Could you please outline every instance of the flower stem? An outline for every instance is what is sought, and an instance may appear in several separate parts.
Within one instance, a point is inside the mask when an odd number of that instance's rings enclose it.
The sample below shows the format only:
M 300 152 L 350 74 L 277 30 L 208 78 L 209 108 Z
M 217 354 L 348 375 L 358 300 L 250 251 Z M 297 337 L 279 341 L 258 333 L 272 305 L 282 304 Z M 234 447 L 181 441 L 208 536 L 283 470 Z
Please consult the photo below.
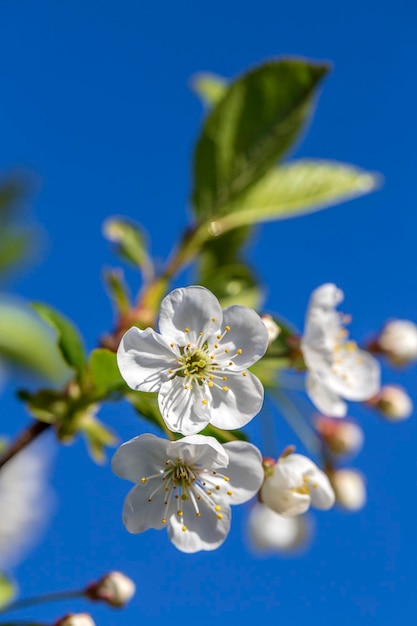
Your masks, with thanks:
M 18 610 L 37 605 L 58 601 L 79 598 L 85 595 L 85 589 L 80 590 L 70 590 L 44 594 L 23 599 L 15 601 L 0 609 L 0 614 L 4 614 L 13 611 Z
M 33 421 L 17 438 L 9 447 L 4 454 L 0 456 L 0 469 L 19 452 L 46 430 L 51 427 L 50 423 L 37 421 Z

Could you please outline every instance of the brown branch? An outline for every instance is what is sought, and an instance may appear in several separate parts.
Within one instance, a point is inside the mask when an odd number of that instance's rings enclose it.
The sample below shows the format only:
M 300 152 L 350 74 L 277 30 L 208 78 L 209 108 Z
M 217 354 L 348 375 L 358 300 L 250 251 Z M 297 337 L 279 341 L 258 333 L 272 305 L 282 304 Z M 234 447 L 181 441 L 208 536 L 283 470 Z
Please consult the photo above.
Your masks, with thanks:
M 51 424 L 49 423 L 37 421 L 33 421 L 17 438 L 0 458 L 0 469 L 16 454 L 19 452 L 30 443 L 51 426 Z

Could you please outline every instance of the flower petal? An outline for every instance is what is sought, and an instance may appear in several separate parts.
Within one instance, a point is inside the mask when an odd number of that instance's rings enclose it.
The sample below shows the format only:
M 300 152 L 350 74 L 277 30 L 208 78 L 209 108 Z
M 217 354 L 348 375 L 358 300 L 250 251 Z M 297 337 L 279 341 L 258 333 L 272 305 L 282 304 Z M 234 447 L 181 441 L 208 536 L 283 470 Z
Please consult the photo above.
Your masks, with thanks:
M 262 500 L 266 506 L 267 506 L 277 513 L 290 517 L 302 514 L 307 511 L 310 505 L 311 499 L 309 494 L 296 492 L 290 489 L 277 490 L 271 487 L 267 478 L 262 489 Z
M 212 506 L 205 500 L 199 501 L 199 508 L 200 516 L 197 517 L 195 509 L 191 500 L 187 500 L 181 503 L 183 514 L 182 520 L 175 514 L 170 517 L 168 521 L 168 533 L 171 540 L 178 549 L 187 553 L 193 553 L 202 550 L 213 550 L 220 546 L 224 541 L 230 529 L 231 517 L 230 507 L 222 501 L 221 512 L 221 519 L 218 519 L 217 515 Z M 181 530 L 185 524 L 186 530 Z
M 154 488 L 153 481 L 145 484 L 138 484 L 131 489 L 125 500 L 122 516 L 124 524 L 128 531 L 135 534 L 140 533 L 150 528 L 161 529 L 166 525 L 161 521 L 164 513 L 164 490 L 162 489 L 155 495 L 151 502 L 147 501 Z
M 235 305 L 227 308 L 223 311 L 223 324 L 229 326 L 229 330 L 221 343 L 221 348 L 229 350 L 234 365 L 230 367 L 239 371 L 250 366 L 261 358 L 264 354 L 268 346 L 268 332 L 265 325 L 258 314 L 252 309 L 242 306 Z M 237 349 L 242 350 L 241 354 L 235 355 Z
M 323 382 L 320 379 L 316 374 L 316 372 L 307 372 L 306 379 L 306 390 L 308 395 L 315 406 L 325 415 L 335 417 L 344 417 L 347 412 L 347 405 L 341 398 L 326 385 L 327 379 Z
M 209 335 L 218 332 L 222 322 L 222 310 L 217 298 L 206 288 L 199 286 L 191 286 L 191 287 L 175 289 L 162 300 L 159 319 L 159 328 L 161 333 L 168 336 L 180 345 L 186 344 L 184 331 L 188 327 L 187 337 L 192 343 L 196 342 L 201 332 Z
M 309 308 L 317 307 L 324 308 L 334 308 L 343 301 L 344 297 L 343 291 L 338 288 L 335 284 L 331 283 L 325 283 L 314 290 L 311 294 L 309 304 Z
M 224 447 L 229 457 L 229 465 L 224 469 L 224 473 L 229 479 L 228 481 L 221 477 L 213 476 L 211 480 L 219 486 L 219 493 L 223 495 L 230 491 L 232 495 L 225 495 L 229 504 L 237 504 L 245 502 L 252 498 L 259 490 L 264 479 L 264 473 L 261 454 L 255 446 L 249 443 L 241 441 L 235 441 L 224 444 Z M 224 474 L 220 470 L 219 473 Z
M 229 463 L 229 458 L 228 454 L 222 445 L 213 437 L 201 435 L 187 436 L 178 441 L 169 443 L 167 450 L 172 458 L 182 457 L 185 464 L 197 464 L 204 468 L 219 468 L 227 467 Z
M 261 383 L 254 375 L 249 372 L 245 372 L 245 376 L 238 372 L 229 372 L 226 383 L 229 389 L 225 391 L 216 387 L 212 387 L 212 400 L 210 408 L 210 423 L 216 427 L 228 430 L 240 428 L 249 422 L 262 408 L 264 393 L 263 387 Z
M 316 508 L 324 510 L 330 509 L 334 505 L 335 499 L 334 491 L 326 474 L 317 468 L 317 470 L 308 475 L 309 479 L 311 501 L 312 505 Z
M 185 435 L 192 435 L 202 430 L 209 422 L 210 418 L 210 414 L 208 405 L 203 405 L 196 389 L 184 389 L 184 383 L 185 379 L 182 377 L 176 377 L 164 383 L 161 387 L 158 397 L 159 407 L 164 420 L 169 429 L 175 432 L 180 432 Z
M 133 327 L 126 332 L 121 341 L 117 353 L 118 365 L 123 378 L 132 389 L 149 392 L 157 391 L 163 381 L 169 377 L 169 369 L 178 367 L 176 355 L 172 351 L 167 340 L 150 328 L 143 330 Z
M 118 476 L 124 479 L 137 483 L 142 478 L 154 474 L 164 467 L 164 464 L 167 457 L 166 453 L 167 441 L 159 438 L 151 434 L 143 434 L 124 443 L 117 450 L 112 459 L 112 470 Z
M 360 401 L 366 400 L 376 395 L 380 389 L 380 365 L 376 358 L 366 351 L 358 350 L 350 350 L 345 348 L 338 351 L 338 363 L 331 370 L 323 371 L 323 379 L 330 390 L 339 395 L 349 400 Z

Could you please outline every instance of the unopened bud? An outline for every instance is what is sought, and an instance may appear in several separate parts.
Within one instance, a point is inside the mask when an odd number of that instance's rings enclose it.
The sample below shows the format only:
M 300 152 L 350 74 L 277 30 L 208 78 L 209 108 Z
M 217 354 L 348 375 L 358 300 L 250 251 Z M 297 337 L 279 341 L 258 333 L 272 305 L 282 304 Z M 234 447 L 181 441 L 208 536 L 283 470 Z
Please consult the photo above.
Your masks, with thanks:
M 281 329 L 278 325 L 274 320 L 271 315 L 267 314 L 263 314 L 261 318 L 268 332 L 268 340 L 270 344 L 277 338 L 281 331 Z
M 378 410 L 383 417 L 390 421 L 398 421 L 406 419 L 413 413 L 413 404 L 411 399 L 407 392 L 402 387 L 395 385 L 384 385 L 381 389 L 378 395 L 368 401 L 369 405 Z
M 397 365 L 406 365 L 417 359 L 417 325 L 411 321 L 398 319 L 387 322 L 376 341 L 377 349 L 387 357 L 392 364 Z
M 86 596 L 92 600 L 101 600 L 114 607 L 122 607 L 132 598 L 135 593 L 136 587 L 134 582 L 124 574 L 118 571 L 114 571 L 107 574 L 97 581 L 89 585 L 85 593 Z
M 348 511 L 354 512 L 360 510 L 365 506 L 367 497 L 364 477 L 360 472 L 350 469 L 340 469 L 331 474 L 331 481 L 336 497 L 336 502 L 342 507 Z
M 70 613 L 65 616 L 56 622 L 55 622 L 54 626 L 96 626 L 94 621 L 90 615 L 86 613 Z
M 363 445 L 364 439 L 364 435 L 363 431 L 359 425 L 353 421 L 327 418 L 328 417 L 319 417 L 316 422 L 316 429 L 326 446 L 335 455 L 353 455 L 359 452 Z

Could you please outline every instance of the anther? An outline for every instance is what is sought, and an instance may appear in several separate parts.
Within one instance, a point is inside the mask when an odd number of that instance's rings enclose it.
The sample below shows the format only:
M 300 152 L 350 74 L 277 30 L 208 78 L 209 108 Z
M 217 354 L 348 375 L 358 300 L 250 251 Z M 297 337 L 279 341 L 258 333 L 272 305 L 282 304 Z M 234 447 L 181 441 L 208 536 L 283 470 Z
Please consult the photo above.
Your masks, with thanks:
M 226 392 L 230 389 L 226 386 L 225 386 L 221 388 L 223 389 L 222 390 L 225 392 Z
M 181 517 L 183 516 L 183 511 L 179 510 L 178 509 L 177 514 L 180 518 Z
M 184 330 L 184 332 L 188 333 L 189 332 L 189 328 L 187 326 Z
M 221 520 L 222 518 L 223 520 L 223 516 L 220 512 L 218 515 L 217 513 L 217 519 Z
M 230 496 L 231 496 L 233 492 L 230 490 L 228 492 L 227 490 L 227 495 Z
M 225 330 L 226 332 L 230 331 L 230 326 L 228 325 L 225 326 Z
M 223 376 L 222 379 L 223 380 L 227 380 L 227 376 Z
M 218 485 L 216 485 L 215 488 L 217 491 L 220 490 L 220 486 Z
M 162 518 L 161 521 L 163 524 L 167 523 L 167 520 L 164 518 Z
M 142 477 L 141 480 L 142 483 L 145 484 L 147 480 L 147 479 L 146 477 Z
M 220 505 L 216 505 L 215 508 L 215 509 L 218 513 L 221 509 L 221 506 Z
M 227 354 L 230 352 L 228 351 L 230 350 L 226 349 L 223 351 Z
M 227 476 L 225 476 L 223 477 L 226 482 L 230 481 L 230 478 Z
M 197 517 L 201 517 L 201 513 L 199 512 L 197 512 L 196 515 Z
M 201 401 L 203 405 L 207 405 L 208 403 L 209 402 L 205 399 L 204 399 Z
M 187 529 L 187 528 L 184 524 L 181 529 L 184 533 Z
M 214 317 L 212 317 L 211 320 L 212 322 L 216 322 L 216 318 Z
M 237 349 L 237 353 L 238 355 L 242 354 L 243 350 L 241 349 Z
M 247 376 L 247 372 L 243 371 L 245 372 L 242 372 L 242 376 L 246 377 Z

